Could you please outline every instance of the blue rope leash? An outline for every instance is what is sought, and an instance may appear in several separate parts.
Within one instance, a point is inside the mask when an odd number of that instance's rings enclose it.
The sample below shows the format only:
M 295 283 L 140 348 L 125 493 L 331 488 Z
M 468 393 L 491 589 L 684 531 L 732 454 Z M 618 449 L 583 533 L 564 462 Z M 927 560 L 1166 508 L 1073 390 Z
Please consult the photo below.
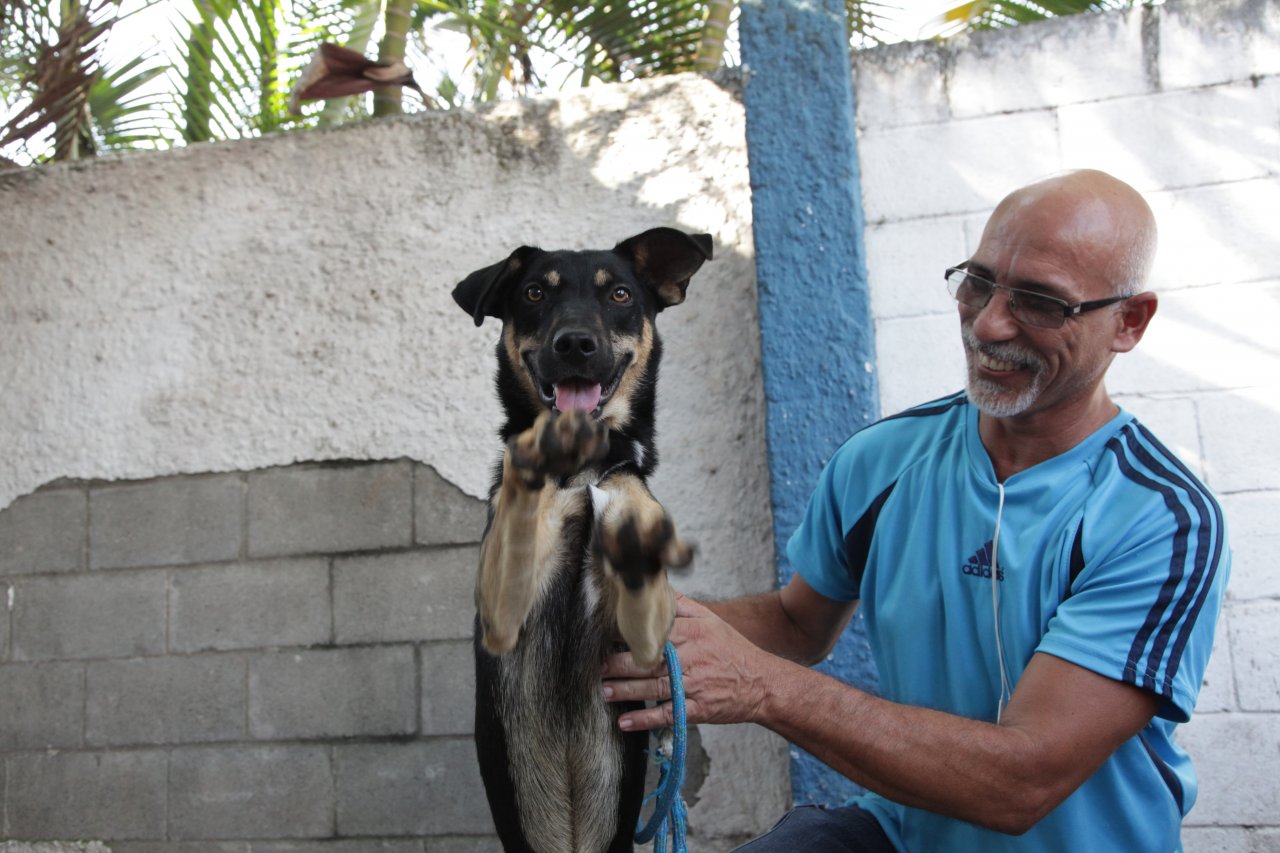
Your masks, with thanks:
M 645 804 L 656 798 L 657 802 L 647 824 L 638 825 L 635 837 L 636 843 L 643 844 L 654 841 L 654 853 L 666 853 L 666 838 L 669 832 L 672 839 L 674 853 L 687 853 L 686 838 L 687 807 L 680 793 L 685 779 L 685 762 L 687 747 L 687 725 L 684 689 L 681 670 L 674 645 L 668 641 L 663 649 L 671 686 L 673 719 L 673 742 L 670 756 L 663 756 L 660 766 L 660 777 L 657 788 L 643 799 Z

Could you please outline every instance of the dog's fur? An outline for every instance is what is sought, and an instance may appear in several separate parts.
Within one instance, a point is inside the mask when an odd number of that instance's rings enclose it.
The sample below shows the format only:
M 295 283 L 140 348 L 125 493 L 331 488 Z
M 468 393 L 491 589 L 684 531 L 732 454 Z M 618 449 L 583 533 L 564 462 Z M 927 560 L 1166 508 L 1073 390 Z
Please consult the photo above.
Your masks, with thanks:
M 684 300 L 690 278 L 711 255 L 711 238 L 659 227 L 622 241 L 610 251 L 546 251 L 526 246 L 461 281 L 452 296 L 479 326 L 487 316 L 503 321 L 497 349 L 497 389 L 506 419 L 499 433 L 507 446 L 493 480 L 476 590 L 476 745 L 494 823 L 506 850 L 563 853 L 630 851 L 643 793 L 646 733 L 621 733 L 616 722 L 620 710 L 602 701 L 601 662 L 620 636 L 640 663 L 657 664 L 674 618 L 674 600 L 665 569 L 687 565 L 692 553 L 645 484 L 657 462 L 654 441 L 655 384 L 662 347 L 654 323 L 657 313 Z

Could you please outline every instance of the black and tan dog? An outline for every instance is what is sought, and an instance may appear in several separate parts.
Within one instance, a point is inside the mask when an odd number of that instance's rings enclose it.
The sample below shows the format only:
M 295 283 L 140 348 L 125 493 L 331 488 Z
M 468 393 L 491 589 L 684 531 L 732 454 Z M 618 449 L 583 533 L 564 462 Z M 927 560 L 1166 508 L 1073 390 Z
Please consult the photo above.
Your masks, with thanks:
M 712 254 L 711 237 L 658 227 L 623 241 L 609 251 L 549 251 L 522 246 L 501 262 L 475 272 L 456 286 L 452 297 L 480 325 L 487 316 L 503 321 L 497 349 L 497 391 L 507 419 L 499 432 L 507 447 L 493 481 L 476 591 L 476 740 L 479 762 L 495 824 L 506 850 L 563 853 L 630 851 L 643 795 L 646 733 L 622 734 L 615 722 L 621 710 L 602 701 L 601 662 L 620 636 L 640 662 L 657 663 L 673 621 L 674 600 L 665 569 L 687 565 L 692 553 L 645 484 L 657 463 L 654 441 L 655 384 L 662 347 L 654 325 L 657 313 L 684 300 L 690 278 Z

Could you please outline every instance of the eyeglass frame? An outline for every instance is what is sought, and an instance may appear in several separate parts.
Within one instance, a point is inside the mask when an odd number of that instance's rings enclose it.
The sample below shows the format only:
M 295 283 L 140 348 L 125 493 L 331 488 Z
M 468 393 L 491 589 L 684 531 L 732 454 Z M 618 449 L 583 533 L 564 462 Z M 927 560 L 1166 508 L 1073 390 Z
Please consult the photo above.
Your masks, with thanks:
M 952 274 L 963 272 L 966 276 L 990 286 L 991 290 L 982 305 L 971 305 L 963 301 L 948 287 L 948 291 L 958 304 L 977 310 L 981 310 L 989 305 L 997 290 L 1003 290 L 1009 293 L 1010 303 L 1010 311 L 1015 320 L 1038 328 L 1055 329 L 1063 327 L 1067 319 L 1129 299 L 1133 294 L 1115 296 L 1097 300 L 1090 300 L 1072 304 L 1058 297 L 1021 288 L 1017 288 L 1001 285 L 985 277 L 969 271 L 963 263 L 946 269 L 944 273 L 944 281 L 950 286 Z M 1017 315 L 1017 304 L 1014 300 L 1018 293 L 1055 303 L 1061 306 L 1063 311 L 1060 324 L 1054 326 L 1043 326 L 1023 319 Z

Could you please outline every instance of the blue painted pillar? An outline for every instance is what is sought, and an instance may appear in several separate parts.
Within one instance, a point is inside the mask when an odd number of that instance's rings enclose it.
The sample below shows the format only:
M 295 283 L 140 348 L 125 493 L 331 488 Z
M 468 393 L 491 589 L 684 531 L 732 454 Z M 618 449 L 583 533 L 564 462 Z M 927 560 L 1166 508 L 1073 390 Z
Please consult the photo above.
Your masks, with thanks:
M 759 300 L 775 544 L 780 584 L 794 572 L 784 554 L 786 540 L 798 525 L 821 468 L 844 439 L 879 416 L 874 363 L 874 343 L 863 243 L 864 226 L 854 124 L 854 98 L 843 0 L 743 0 L 739 24 L 746 83 L 744 93 Z M 795 802 L 839 803 L 861 790 L 807 754 L 793 747 L 792 785 Z M 857 620 L 822 669 L 843 680 L 874 690 L 876 673 Z

